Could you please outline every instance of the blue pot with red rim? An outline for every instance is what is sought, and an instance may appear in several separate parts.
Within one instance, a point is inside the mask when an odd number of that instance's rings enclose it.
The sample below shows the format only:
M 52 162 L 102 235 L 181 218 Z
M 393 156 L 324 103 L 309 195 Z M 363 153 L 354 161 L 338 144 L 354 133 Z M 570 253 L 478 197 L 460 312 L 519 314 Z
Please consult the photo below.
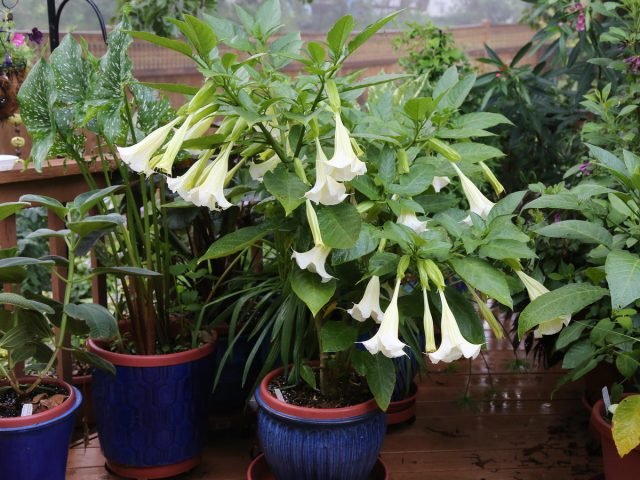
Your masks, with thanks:
M 29 416 L 9 418 L 0 418 L 0 479 L 15 480 L 64 480 L 66 475 L 66 468 L 68 451 L 75 420 L 75 415 L 82 402 L 82 396 L 77 389 L 64 382 L 53 379 L 44 379 L 42 383 L 62 386 L 69 392 L 66 400 L 59 405 L 46 411 Z M 34 378 L 20 378 L 20 383 L 30 383 Z
M 217 337 L 214 332 L 212 342 L 188 351 L 164 355 L 129 355 L 111 352 L 95 341 L 88 341 L 89 350 L 110 362 L 117 368 L 115 376 L 97 369 L 93 374 L 93 398 L 97 429 L 101 447 L 107 462 L 107 468 L 118 475 L 128 478 L 165 478 L 178 475 L 193 469 L 200 463 L 206 437 L 207 416 L 215 369 L 215 347 Z
M 386 433 L 386 423 L 385 414 L 378 407 L 374 400 L 348 407 L 323 409 L 294 406 L 276 398 L 268 389 L 269 383 L 284 372 L 282 368 L 273 371 L 264 378 L 256 392 L 256 398 L 259 406 L 258 417 L 258 437 L 266 461 L 270 470 L 278 480 L 367 480 L 374 469 Z

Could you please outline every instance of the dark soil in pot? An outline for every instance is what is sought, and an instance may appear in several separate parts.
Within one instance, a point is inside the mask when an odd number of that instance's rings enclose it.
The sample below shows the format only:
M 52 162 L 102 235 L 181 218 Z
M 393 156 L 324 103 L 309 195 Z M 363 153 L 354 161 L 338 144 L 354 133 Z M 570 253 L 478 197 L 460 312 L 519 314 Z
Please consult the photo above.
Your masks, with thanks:
M 346 377 L 337 381 L 335 390 L 340 395 L 336 398 L 327 398 L 317 389 L 312 388 L 309 384 L 303 383 L 293 386 L 288 385 L 285 377 L 281 375 L 273 379 L 269 384 L 269 390 L 274 397 L 279 398 L 275 390 L 279 390 L 283 400 L 290 405 L 312 408 L 341 408 L 356 405 L 369 401 L 372 396 L 364 378 L 353 372 Z M 318 370 L 314 370 L 316 377 L 316 384 L 319 385 L 319 374 Z
M 13 389 L 8 389 L 5 386 L 0 392 L 0 418 L 13 418 L 21 416 L 23 405 L 28 404 L 33 404 L 33 414 L 41 413 L 61 404 L 68 398 L 68 392 L 64 387 L 57 385 L 40 385 L 26 396 L 20 398 Z

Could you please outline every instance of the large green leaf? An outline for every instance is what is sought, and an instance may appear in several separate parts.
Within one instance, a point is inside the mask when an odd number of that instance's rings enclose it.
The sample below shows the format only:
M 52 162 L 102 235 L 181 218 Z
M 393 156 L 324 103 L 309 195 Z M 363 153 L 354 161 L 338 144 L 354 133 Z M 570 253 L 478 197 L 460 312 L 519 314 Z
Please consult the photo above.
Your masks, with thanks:
M 111 274 L 120 276 L 131 275 L 129 276 L 148 277 L 159 277 L 163 274 L 147 269 L 138 267 L 122 266 L 116 266 L 114 267 L 99 267 L 94 269 L 93 273 L 97 275 L 102 274 Z
M 457 274 L 469 285 L 501 303 L 509 308 L 513 308 L 513 303 L 510 294 L 510 290 L 505 276 L 502 272 L 483 260 L 471 257 L 465 257 L 463 258 L 452 258 L 449 262 Z
M 20 196 L 20 202 L 27 202 L 40 204 L 44 206 L 49 210 L 53 212 L 55 215 L 64 220 L 68 211 L 68 210 L 61 202 L 54 198 L 46 196 L 30 194 Z
M 64 308 L 65 313 L 71 317 L 80 320 L 85 321 L 89 327 L 91 338 L 98 339 L 110 339 L 116 336 L 118 329 L 117 323 L 113 315 L 103 306 L 96 304 L 67 304 Z
M 348 48 L 349 54 L 353 53 L 356 49 L 363 45 L 367 40 L 398 15 L 401 11 L 397 11 L 390 14 L 382 18 L 371 24 L 366 27 L 351 40 L 348 44 Z
M 189 41 L 194 47 L 202 59 L 209 59 L 211 52 L 217 43 L 217 38 L 211 26 L 205 23 L 201 20 L 191 15 L 184 15 L 185 22 L 189 29 L 185 33 Z
M 280 166 L 273 171 L 264 175 L 264 184 L 266 188 L 283 206 L 287 216 L 306 200 L 304 195 L 310 187 L 303 182 L 294 174 L 290 172 L 283 167 Z
M 521 338 L 528 331 L 539 325 L 553 320 L 564 315 L 571 315 L 579 311 L 597 301 L 609 293 L 607 289 L 584 283 L 578 284 L 570 284 L 542 295 L 531 302 L 522 312 L 519 318 L 518 333 Z
M 575 195 L 569 192 L 561 192 L 563 193 L 544 195 L 526 204 L 522 209 L 529 209 L 533 208 L 540 209 L 548 208 L 568 210 L 578 210 L 581 208 L 580 203 Z
M 323 352 L 339 352 L 347 349 L 353 345 L 357 339 L 358 331 L 355 327 L 343 321 L 327 321 L 322 327 L 320 334 Z
M 104 188 L 85 192 L 76 197 L 73 202 L 75 207 L 80 211 L 81 215 L 85 215 L 102 200 L 102 199 L 115 193 L 122 189 L 124 187 L 117 185 Z
M 33 258 L 27 257 L 9 257 L 11 258 L 0 259 L 0 271 L 6 268 L 20 267 L 30 265 L 52 265 L 55 263 L 53 261 L 45 260 L 41 260 Z
M 453 121 L 456 128 L 465 128 L 486 129 L 501 124 L 505 124 L 514 125 L 511 121 L 501 114 L 485 112 L 476 112 L 462 115 Z
M 89 68 L 82 56 L 82 48 L 72 35 L 66 35 L 63 39 L 60 44 L 52 53 L 50 59 L 50 63 L 55 82 L 56 102 L 79 108 L 86 99 L 88 92 L 88 85 L 90 78 L 90 73 Z
M 362 226 L 359 237 L 354 246 L 348 249 L 336 249 L 332 251 L 331 259 L 332 265 L 338 265 L 362 258 L 372 252 L 377 248 L 379 240 L 374 237 L 375 228 L 365 222 Z
M 480 256 L 500 260 L 512 258 L 535 258 L 536 256 L 535 252 L 528 247 L 527 244 L 516 240 L 502 239 L 498 239 L 490 242 L 489 244 L 481 246 L 479 252 Z
M 267 222 L 257 226 L 252 226 L 243 228 L 228 234 L 214 242 L 200 259 L 199 262 L 229 256 L 253 245 L 268 234 L 273 231 L 274 225 Z
M 457 143 L 450 146 L 466 161 L 474 163 L 504 156 L 504 153 L 498 149 L 494 147 L 480 143 L 468 142 L 463 143 Z
M 108 214 L 106 215 L 97 215 L 83 219 L 83 220 L 68 223 L 69 229 L 81 237 L 85 237 L 93 232 L 106 230 L 117 227 L 116 226 L 124 223 L 124 216 L 117 214 Z
M 563 238 L 577 240 L 585 243 L 600 244 L 610 247 L 613 240 L 611 233 L 605 228 L 601 226 L 588 221 L 578 220 L 567 220 L 545 226 L 536 230 L 539 235 L 555 238 Z
M 31 206 L 29 202 L 20 201 L 18 202 L 8 202 L 0 204 L 0 221 L 5 219 L 23 209 Z
M 170 39 L 153 34 L 154 33 L 139 31 L 131 31 L 129 32 L 134 37 L 151 43 L 159 46 L 173 50 L 191 58 L 192 54 L 192 48 L 183 41 Z
M 450 89 L 446 93 L 441 99 L 438 105 L 438 108 L 443 109 L 443 108 L 458 109 L 464 102 L 476 82 L 476 74 L 471 74 L 464 77 L 459 81 Z
M 21 109 L 21 116 L 32 140 L 31 158 L 33 159 L 36 170 L 40 172 L 45 161 L 50 157 L 49 152 L 54 143 L 55 137 L 55 131 L 52 108 L 55 98 L 55 94 L 53 90 L 54 81 L 50 66 L 45 60 L 40 60 L 31 70 L 24 82 L 19 92 L 18 97 Z
M 640 445 L 640 395 L 631 395 L 620 402 L 613 416 L 612 431 L 614 441 L 619 455 L 622 457 L 627 454 Z
M 323 208 L 317 212 L 318 219 L 323 241 L 326 245 L 332 248 L 339 248 L 344 249 L 353 247 L 356 243 L 359 237 L 362 223 L 361 218 L 355 206 L 350 203 L 343 203 L 336 205 Z
M 611 295 L 612 308 L 617 309 L 623 308 L 640 298 L 640 256 L 621 250 L 613 250 L 607 257 L 605 264 L 605 269 L 607 281 Z
M 32 340 L 32 336 L 26 326 L 22 324 L 18 324 L 3 335 L 0 339 L 0 348 L 7 350 L 12 350 L 18 348 Z
M 351 32 L 355 26 L 355 19 L 350 15 L 346 15 L 338 20 L 335 24 L 329 31 L 327 34 L 327 42 L 331 51 L 335 57 L 339 57 Z
M 367 383 L 379 407 L 385 412 L 388 408 L 395 385 L 396 379 L 396 373 L 394 364 L 392 359 L 386 357 L 381 353 L 374 355 L 369 355 L 365 356 L 366 376 Z
M 333 280 L 326 283 L 322 283 L 320 278 L 317 274 L 309 272 L 305 270 L 296 270 L 291 277 L 290 283 L 294 292 L 308 307 L 314 316 L 327 304 L 335 292 L 336 284 Z
M 49 306 L 43 303 L 28 299 L 18 294 L 7 292 L 2 292 L 0 295 L 0 305 L 12 305 L 27 310 L 31 310 L 52 315 L 55 311 Z

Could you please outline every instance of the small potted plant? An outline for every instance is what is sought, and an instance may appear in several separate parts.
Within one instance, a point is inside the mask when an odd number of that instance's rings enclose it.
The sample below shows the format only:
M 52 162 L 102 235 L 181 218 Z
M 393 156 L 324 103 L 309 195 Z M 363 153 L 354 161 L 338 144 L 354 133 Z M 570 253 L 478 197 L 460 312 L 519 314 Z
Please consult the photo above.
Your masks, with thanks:
M 134 35 L 193 57 L 206 78 L 202 86 L 167 126 L 130 147 L 147 155 L 122 155 L 122 160 L 138 172 L 165 171 L 169 189 L 193 204 L 224 210 L 243 206 L 257 221 L 215 240 L 200 262 L 227 258 L 233 265 L 258 250 L 262 268 L 238 273 L 228 281 L 241 288 L 228 290 L 235 313 L 250 305 L 257 312 L 250 323 L 230 322 L 231 333 L 244 328 L 257 341 L 245 364 L 245 376 L 261 348 L 267 347 L 256 397 L 259 407 L 258 436 L 265 454 L 250 466 L 249 479 L 268 468 L 279 478 L 367 478 L 375 467 L 386 429 L 385 414 L 397 381 L 393 358 L 404 357 L 408 342 L 418 359 L 427 351 L 431 363 L 476 357 L 485 341 L 481 320 L 486 320 L 498 337 L 504 330 L 484 303 L 488 296 L 511 308 L 512 304 L 507 274 L 520 265 L 519 260 L 535 257 L 526 234 L 511 219 L 526 192 L 515 192 L 494 204 L 471 179 L 483 178 L 501 195 L 502 189 L 486 162 L 502 157 L 502 152 L 474 140 L 491 134 L 486 129 L 507 121 L 503 116 L 482 112 L 460 115 L 458 111 L 475 82 L 475 75 L 460 76 L 455 68 L 447 69 L 429 97 L 420 97 L 420 79 L 413 81 L 406 75 L 384 75 L 367 78 L 338 74 L 346 58 L 395 16 L 385 17 L 351 37 L 355 21 L 349 15 L 337 21 L 324 42 L 301 43 L 299 32 L 271 38 L 281 28 L 279 2 L 265 1 L 254 15 L 238 7 L 242 26 L 213 15 L 174 21 L 187 40 L 175 43 L 143 32 Z M 177 174 L 172 160 L 164 163 L 165 153 L 180 145 L 203 151 L 185 174 Z M 184 141 L 186 133 L 197 128 L 200 111 L 215 111 L 221 126 L 213 135 L 201 134 L 198 140 Z M 292 78 L 283 69 L 295 60 L 303 71 Z M 440 344 L 436 345 L 436 319 L 440 319 Z M 377 91 L 373 86 L 392 82 L 392 88 Z M 458 292 L 453 283 L 465 283 L 466 293 Z M 217 50 L 218 42 L 233 50 Z M 404 342 L 398 337 L 401 322 Z
M 75 283 L 81 280 L 75 275 L 76 255 L 80 246 L 99 229 L 107 231 L 121 221 L 121 216 L 103 217 L 87 215 L 92 203 L 86 204 L 85 210 L 76 203 L 66 207 L 47 197 L 26 196 L 19 202 L 0 204 L 0 220 L 30 205 L 27 200 L 46 204 L 58 215 L 66 220 L 68 228 L 60 231 L 38 230 L 30 233 L 33 237 L 53 235 L 64 238 L 70 252 L 68 260 L 57 256 L 55 261 L 66 266 L 64 301 L 60 303 L 46 298 L 24 296 L 19 293 L 20 283 L 26 276 L 26 268 L 33 265 L 53 266 L 55 260 L 14 256 L 17 249 L 3 249 L 0 261 L 0 282 L 12 286 L 11 290 L 0 293 L 0 348 L 2 352 L 0 364 L 0 447 L 3 453 L 0 463 L 0 475 L 4 478 L 31 480 L 44 477 L 59 480 L 66 478 L 66 463 L 68 446 L 73 428 L 75 414 L 82 402 L 82 396 L 77 388 L 50 376 L 58 354 L 67 349 L 78 359 L 114 374 L 114 369 L 110 364 L 82 349 L 64 346 L 64 340 L 74 322 L 85 322 L 94 337 L 110 337 L 116 330 L 115 320 L 102 306 L 71 302 L 71 292 Z M 25 362 L 32 374 L 24 375 Z M 100 192 L 92 192 L 95 198 L 101 198 Z M 38 452 L 38 461 L 34 461 L 33 452 Z M 55 337 L 53 327 L 59 327 Z

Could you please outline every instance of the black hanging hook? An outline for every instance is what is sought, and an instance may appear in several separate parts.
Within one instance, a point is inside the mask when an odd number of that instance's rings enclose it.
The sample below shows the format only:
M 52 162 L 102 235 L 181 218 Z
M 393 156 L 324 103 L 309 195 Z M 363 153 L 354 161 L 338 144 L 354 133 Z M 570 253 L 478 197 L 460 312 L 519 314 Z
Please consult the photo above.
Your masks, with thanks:
M 56 7 L 56 0 L 47 0 L 48 8 L 49 34 L 50 47 L 52 51 L 59 45 L 59 27 L 61 15 L 64 8 L 69 2 L 69 0 L 63 0 L 59 7 Z M 85 0 L 93 9 L 98 19 L 104 42 L 107 44 L 107 33 L 105 20 L 100 10 L 94 0 Z M 4 5 L 4 0 L 1 1 Z

